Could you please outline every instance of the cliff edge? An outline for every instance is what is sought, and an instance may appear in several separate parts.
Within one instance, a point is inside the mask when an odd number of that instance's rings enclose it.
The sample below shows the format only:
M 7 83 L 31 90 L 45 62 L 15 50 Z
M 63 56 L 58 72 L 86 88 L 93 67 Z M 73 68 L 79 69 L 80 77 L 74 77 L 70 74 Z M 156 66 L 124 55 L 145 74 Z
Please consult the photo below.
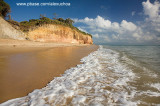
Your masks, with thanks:
M 39 42 L 43 42 L 66 43 L 83 44 L 93 44 L 92 36 L 91 35 L 81 31 L 75 27 L 69 24 L 64 23 L 57 20 L 52 20 L 47 18 L 37 19 L 38 20 L 33 19 L 29 21 L 19 22 L 21 23 L 14 21 L 6 21 L 2 18 L 0 16 L 0 38 L 8 38 L 22 40 L 27 40 Z
M 69 27 L 61 25 L 47 24 L 46 24 L 29 31 L 27 34 L 27 36 L 30 40 L 34 41 L 47 42 L 62 42 L 69 43 L 86 44 L 93 44 L 92 37 L 88 35 L 86 35 L 74 29 L 72 29 Z

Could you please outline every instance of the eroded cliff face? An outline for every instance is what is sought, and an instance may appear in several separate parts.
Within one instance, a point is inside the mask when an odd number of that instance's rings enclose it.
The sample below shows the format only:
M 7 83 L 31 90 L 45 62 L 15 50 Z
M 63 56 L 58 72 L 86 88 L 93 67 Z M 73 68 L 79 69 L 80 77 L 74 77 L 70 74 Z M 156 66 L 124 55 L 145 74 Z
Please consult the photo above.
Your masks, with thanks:
M 8 38 L 21 40 L 25 40 L 25 36 L 23 32 L 14 28 L 7 22 L 1 17 L 0 18 L 0 38 Z
M 29 39 L 33 41 L 48 42 L 62 42 L 69 43 L 86 44 L 93 44 L 93 42 L 91 36 L 87 35 L 84 34 L 75 30 L 65 26 L 59 25 L 47 24 L 49 25 L 44 25 L 33 29 L 31 30 L 26 34 Z
M 68 43 L 85 44 L 93 44 L 93 41 L 91 36 L 78 31 L 76 29 L 72 29 L 69 27 L 62 25 L 52 24 L 48 24 L 40 26 L 35 27 L 30 30 L 27 32 L 25 32 L 25 33 L 20 30 L 19 26 L 14 26 L 5 21 L 4 19 L 0 17 L 0 38 L 8 38 L 22 40 L 26 40 L 26 38 L 27 38 L 32 41 L 47 42 L 55 42 Z

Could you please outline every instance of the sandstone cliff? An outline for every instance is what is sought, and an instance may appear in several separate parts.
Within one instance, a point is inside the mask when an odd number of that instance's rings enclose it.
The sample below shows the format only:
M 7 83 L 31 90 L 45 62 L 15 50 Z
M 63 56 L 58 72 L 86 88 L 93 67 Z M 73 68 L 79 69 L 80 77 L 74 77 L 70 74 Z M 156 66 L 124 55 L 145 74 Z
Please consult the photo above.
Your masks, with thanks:
M 13 39 L 24 40 L 25 38 L 24 33 L 22 31 L 18 30 L 17 30 L 14 28 L 7 22 L 1 17 L 0 18 L 0 38 L 9 38 Z
M 86 35 L 74 29 L 72 29 L 69 27 L 61 25 L 47 24 L 49 25 L 43 25 L 34 29 L 30 30 L 27 34 L 27 36 L 30 40 L 44 42 L 62 42 L 71 43 L 88 44 L 93 44 L 92 37 L 88 35 Z
M 8 38 L 22 40 L 28 40 L 42 42 L 60 42 L 81 44 L 93 44 L 92 38 L 91 35 L 89 35 L 78 30 L 75 29 L 77 28 L 72 28 L 68 26 L 56 24 L 45 24 L 37 26 L 34 26 L 29 29 L 30 30 L 26 32 L 22 32 L 20 27 L 11 23 L 10 24 L 4 20 L 4 19 L 0 17 L 0 38 Z

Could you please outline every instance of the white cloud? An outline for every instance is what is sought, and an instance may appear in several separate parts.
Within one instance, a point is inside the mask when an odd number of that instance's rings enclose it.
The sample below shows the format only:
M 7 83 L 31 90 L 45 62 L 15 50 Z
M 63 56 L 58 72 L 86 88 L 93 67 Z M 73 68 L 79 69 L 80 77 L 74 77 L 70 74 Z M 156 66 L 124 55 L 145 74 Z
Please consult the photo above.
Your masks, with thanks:
M 98 15 L 96 18 L 89 18 L 87 17 L 83 19 L 74 19 L 75 23 L 83 23 L 84 27 L 85 25 L 85 30 L 93 35 L 93 39 L 98 42 L 104 42 L 102 43 L 109 42 L 114 43 L 118 42 L 125 43 L 132 43 L 136 44 L 141 43 L 156 43 L 160 44 L 160 14 L 159 16 L 160 10 L 160 3 L 157 1 L 153 2 L 155 3 L 150 3 L 150 1 L 148 0 L 147 1 L 142 3 L 145 17 L 146 15 L 145 21 L 140 22 L 136 24 L 132 22 L 128 22 L 127 20 L 123 20 L 119 23 L 117 22 L 113 22 Z M 135 13 L 133 10 L 132 15 L 136 14 Z M 80 29 L 82 27 L 81 25 Z
M 144 10 L 144 14 L 149 16 L 150 19 L 154 19 L 159 18 L 159 13 L 160 3 L 157 1 L 156 0 L 153 4 L 149 2 L 151 1 L 147 0 L 146 2 L 142 2 L 142 3 Z
M 147 35 L 143 37 L 145 38 L 144 39 L 148 41 L 153 39 L 155 37 L 153 36 Z
M 84 32 L 88 33 L 86 30 L 80 27 L 78 27 L 78 29 Z
M 124 19 L 121 23 L 121 27 L 129 31 L 135 31 L 137 27 L 134 23 L 130 22 L 128 22 L 125 20 Z
M 140 40 L 141 36 L 142 35 L 139 35 L 136 31 L 135 34 L 134 32 L 132 36 L 136 38 L 136 40 Z
M 107 36 L 105 36 L 103 37 L 106 42 L 111 42 L 110 38 Z
M 119 30 L 120 26 L 119 27 L 119 23 L 115 22 L 113 22 L 112 25 L 112 29 Z
M 106 20 L 100 16 L 97 16 L 97 18 L 95 20 L 96 25 L 99 27 L 103 28 L 107 28 L 111 27 L 111 22 L 108 20 Z
M 100 30 L 97 32 L 100 32 L 105 29 L 112 29 L 116 30 L 115 29 L 119 30 L 121 26 L 121 30 L 122 28 L 129 31 L 133 31 L 137 28 L 135 24 L 131 22 L 126 22 L 128 21 L 124 20 L 121 22 L 121 25 L 118 24 L 120 23 L 114 22 L 113 23 L 109 20 L 107 20 L 100 16 L 97 16 L 95 19 L 86 17 L 86 18 L 78 20 L 79 19 L 74 20 L 76 19 L 73 20 L 78 23 L 78 22 L 83 23 L 84 23 L 90 27 L 91 29 L 95 29 L 96 27 L 96 30 Z
M 155 3 L 152 3 L 148 0 L 146 2 L 142 2 L 144 13 L 144 15 L 146 15 L 145 21 L 143 25 L 142 24 L 143 30 L 145 33 L 146 31 L 145 35 L 147 36 L 144 36 L 144 39 L 148 41 L 156 39 L 155 42 L 160 42 L 160 40 L 158 39 L 160 35 L 160 2 L 156 0 L 153 2 Z
M 99 16 L 98 15 L 95 19 L 89 18 L 87 17 L 83 19 L 78 20 L 77 18 L 76 20 L 74 19 L 75 22 L 79 22 L 84 23 L 90 26 L 95 26 L 101 28 L 107 28 L 111 27 L 111 22 L 109 20 L 105 20 L 103 17 Z
M 99 38 L 99 35 L 98 34 L 94 34 L 93 37 L 98 38 Z
M 119 35 L 112 34 L 112 38 L 118 40 L 119 39 Z

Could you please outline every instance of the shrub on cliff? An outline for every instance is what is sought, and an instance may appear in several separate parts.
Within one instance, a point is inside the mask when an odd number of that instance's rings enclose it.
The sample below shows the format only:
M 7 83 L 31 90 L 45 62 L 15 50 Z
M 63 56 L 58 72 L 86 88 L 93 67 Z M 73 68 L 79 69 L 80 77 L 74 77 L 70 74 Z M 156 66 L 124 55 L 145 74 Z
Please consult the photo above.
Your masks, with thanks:
M 69 18 L 68 17 L 65 21 L 66 24 L 67 22 L 67 24 L 71 25 L 75 22 Z
M 66 21 L 62 18 L 58 18 L 57 20 L 61 22 L 65 22 Z
M 58 18 L 57 20 L 64 23 L 68 25 L 71 25 L 75 22 L 69 18 L 68 17 L 65 21 L 63 18 Z
M 16 26 L 20 26 L 19 22 L 12 20 L 8 20 L 9 23 Z
M 0 0 L 0 17 L 1 15 L 4 19 L 10 11 L 10 7 L 7 3 L 2 0 Z
M 53 21 L 51 19 L 46 17 L 42 17 L 42 19 L 41 17 L 39 22 L 43 24 L 49 24 Z
M 40 26 L 46 24 L 54 24 L 66 26 L 71 28 L 72 29 L 73 29 L 85 35 L 88 35 L 92 37 L 91 35 L 80 30 L 72 25 L 73 22 L 74 24 L 74 21 L 69 18 L 65 20 L 62 18 L 61 18 L 54 20 L 51 19 L 46 17 L 42 17 L 39 19 L 31 19 L 28 21 L 23 21 L 19 23 L 15 21 L 7 21 L 9 22 L 13 25 L 15 26 L 13 26 L 14 28 L 17 23 L 17 27 L 18 25 L 23 32 L 27 32 L 31 29 L 33 29 L 38 26 Z

